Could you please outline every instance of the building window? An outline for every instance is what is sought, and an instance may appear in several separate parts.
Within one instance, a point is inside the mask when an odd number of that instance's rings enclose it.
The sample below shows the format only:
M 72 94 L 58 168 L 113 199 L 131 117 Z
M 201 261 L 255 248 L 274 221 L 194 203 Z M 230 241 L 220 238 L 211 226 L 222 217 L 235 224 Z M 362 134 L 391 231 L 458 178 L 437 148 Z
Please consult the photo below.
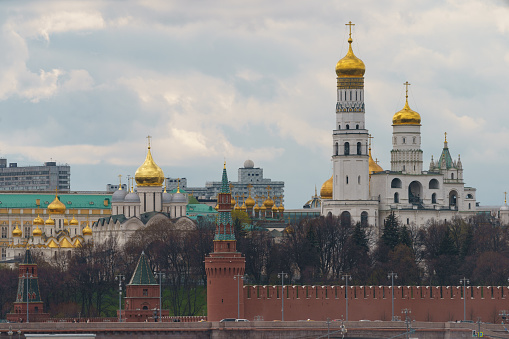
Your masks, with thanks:
M 1 232 L 1 238 L 7 238 L 7 229 L 8 231 L 7 227 L 2 227 Z
M 346 124 L 346 128 L 348 131 L 349 127 L 349 124 Z
M 451 179 L 454 179 L 454 173 L 451 173 Z
M 143 296 L 148 296 L 148 289 L 143 289 Z
M 357 145 L 357 155 L 361 155 L 362 154 L 361 150 L 362 152 L 361 147 L 362 147 L 360 142 L 358 142 Z
M 363 227 L 367 227 L 368 225 L 368 213 L 365 211 L 364 210 L 361 214 L 361 226 Z
M 337 142 L 335 143 L 335 147 L 334 154 L 337 155 L 338 155 L 339 150 L 339 146 Z
M 356 127 L 356 129 L 359 129 L 359 124 L 357 124 Z
M 437 179 L 431 179 L 429 183 L 429 189 L 438 189 L 439 187 L 439 183 Z
M 344 155 L 348 155 L 350 154 L 349 143 L 350 142 L 345 142 L 344 147 Z
M 436 200 L 436 193 L 433 193 L 432 196 L 432 204 L 436 204 L 437 203 Z
M 391 182 L 391 188 L 401 188 L 402 186 L 402 181 L 398 178 L 394 178 Z
M 347 175 L 346 177 L 346 184 L 350 183 L 349 182 L 349 179 Z
M 399 203 L 399 193 L 397 192 L 395 193 L 394 194 L 394 203 Z
M 358 184 L 362 183 L 361 182 L 361 177 L 359 174 L 358 179 Z

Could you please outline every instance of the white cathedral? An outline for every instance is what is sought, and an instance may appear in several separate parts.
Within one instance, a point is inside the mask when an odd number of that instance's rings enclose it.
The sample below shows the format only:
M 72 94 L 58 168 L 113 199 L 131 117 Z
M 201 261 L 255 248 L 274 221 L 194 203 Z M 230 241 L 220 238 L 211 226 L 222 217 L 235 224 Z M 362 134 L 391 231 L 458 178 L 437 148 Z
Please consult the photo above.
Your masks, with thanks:
M 391 170 L 384 170 L 371 158 L 370 136 L 365 124 L 364 87 L 365 64 L 353 54 L 351 33 L 350 29 L 348 53 L 336 64 L 337 84 L 336 123 L 333 132 L 332 177 L 323 184 L 320 193 L 322 199 L 321 208 L 321 215 L 333 214 L 351 221 L 373 226 L 377 229 L 383 228 L 383 221 L 390 213 L 394 213 L 403 224 L 424 225 L 429 219 L 442 220 L 449 220 L 456 216 L 467 217 L 476 214 L 476 189 L 465 186 L 463 179 L 463 170 L 460 158 L 453 160 L 450 154 L 446 137 L 440 158 L 435 162 L 432 157 L 428 171 L 423 169 L 423 152 L 421 148 L 421 116 L 408 106 L 408 82 L 406 82 L 406 102 L 402 110 L 394 114 L 392 122 L 393 130 L 391 158 Z

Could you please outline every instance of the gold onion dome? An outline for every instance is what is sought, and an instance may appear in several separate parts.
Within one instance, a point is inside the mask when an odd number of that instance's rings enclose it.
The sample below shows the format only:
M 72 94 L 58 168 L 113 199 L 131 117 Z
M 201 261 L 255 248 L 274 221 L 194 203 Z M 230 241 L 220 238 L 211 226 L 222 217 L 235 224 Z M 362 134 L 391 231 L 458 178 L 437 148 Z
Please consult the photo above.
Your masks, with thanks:
M 77 221 L 73 215 L 73 217 L 69 223 L 69 225 L 75 226 L 79 225 L 78 219 Z
M 38 215 L 33 221 L 33 225 L 44 225 L 44 220 Z
M 255 210 L 256 212 L 260 210 L 260 207 L 256 204 L 255 204 L 254 208 L 254 212 Z
M 45 222 L 45 225 L 55 225 L 55 221 L 50 217 L 52 216 L 48 216 L 48 218 Z
M 42 236 L 42 231 L 38 226 L 33 230 L 32 235 L 35 236 Z
M 135 174 L 135 179 L 138 186 L 162 186 L 165 180 L 163 171 L 154 161 L 152 157 L 149 144 L 147 155 L 145 161 L 137 170 Z
M 272 211 L 274 212 L 278 212 L 278 207 L 274 204 L 273 208 L 272 206 Z
M 83 236 L 91 236 L 92 234 L 92 229 L 87 225 L 82 231 Z
M 320 193 L 321 200 L 322 199 L 332 199 L 333 189 L 333 178 L 331 175 L 331 178 L 329 180 L 325 181 L 321 188 Z
M 262 204 L 260 208 L 258 208 L 262 211 L 265 211 L 267 208 L 266 209 L 265 205 Z
M 63 222 L 64 226 L 68 226 L 69 224 L 69 223 L 68 219 L 64 218 Z
M 232 194 L 230 203 L 231 205 L 232 210 L 236 205 L 236 201 L 233 196 Z
M 241 207 L 241 208 L 242 211 L 246 211 L 247 210 L 247 206 L 246 206 L 245 202 L 244 202 Z
M 284 212 L 284 210 L 285 210 L 283 205 L 281 204 L 279 207 L 279 212 Z
M 255 204 L 255 200 L 249 196 L 248 197 L 245 201 L 245 206 L 246 204 L 247 208 L 252 208 Z
M 383 171 L 383 168 L 376 163 L 372 158 L 371 153 L 371 147 L 369 150 L 369 174 L 371 174 L 381 172 Z
M 12 233 L 13 237 L 20 237 L 22 236 L 22 232 L 19 228 L 17 224 L 16 226 Z
M 410 108 L 408 104 L 408 96 L 407 94 L 405 105 L 403 109 L 398 112 L 394 114 L 393 119 L 392 121 L 393 125 L 420 125 L 421 121 L 421 118 L 419 114 L 411 109 Z
M 267 209 L 271 209 L 274 205 L 274 201 L 268 196 L 266 200 L 263 203 L 263 204 Z
M 345 57 L 338 61 L 336 65 L 336 73 L 338 77 L 363 77 L 365 73 L 365 66 L 362 60 L 356 57 L 353 52 L 351 45 L 353 41 L 350 36 L 348 40 L 349 46 L 348 52 Z
M 55 199 L 49 204 L 47 208 L 50 215 L 51 214 L 64 214 L 66 210 L 66 208 L 64 204 L 60 201 L 57 195 L 55 195 Z

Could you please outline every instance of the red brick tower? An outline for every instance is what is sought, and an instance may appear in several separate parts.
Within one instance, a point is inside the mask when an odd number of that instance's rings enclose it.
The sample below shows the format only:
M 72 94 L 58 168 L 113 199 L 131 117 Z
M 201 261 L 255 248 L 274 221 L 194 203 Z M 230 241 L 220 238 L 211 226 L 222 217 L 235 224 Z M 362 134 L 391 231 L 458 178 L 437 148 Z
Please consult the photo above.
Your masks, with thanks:
M 129 283 L 126 287 L 125 307 L 122 318 L 129 322 L 142 322 L 150 318 L 154 315 L 154 310 L 156 310 L 159 315 L 159 286 L 150 268 L 146 255 L 142 252 L 132 277 Z M 169 310 L 162 310 L 162 316 L 169 316 Z
M 240 312 L 239 317 L 244 318 L 243 296 L 243 283 L 242 279 L 238 280 L 245 272 L 245 259 L 240 253 L 236 251 L 236 242 L 231 214 L 231 194 L 229 188 L 226 167 L 224 166 L 222 177 L 222 186 L 217 198 L 218 202 L 218 214 L 216 222 L 216 229 L 213 244 L 214 250 L 205 259 L 205 265 L 207 277 L 207 299 L 208 321 L 216 321 L 226 318 L 237 318 L 239 306 Z M 238 291 L 240 291 L 240 297 L 238 298 Z
M 20 263 L 18 269 L 18 287 L 16 300 L 14 303 L 14 313 L 10 313 L 6 315 L 7 320 L 16 322 L 20 321 L 27 322 L 27 306 L 28 308 L 28 322 L 38 322 L 45 321 L 50 318 L 48 313 L 43 313 L 43 303 L 40 296 L 37 271 L 37 264 L 33 261 L 30 250 L 27 248 L 23 263 Z

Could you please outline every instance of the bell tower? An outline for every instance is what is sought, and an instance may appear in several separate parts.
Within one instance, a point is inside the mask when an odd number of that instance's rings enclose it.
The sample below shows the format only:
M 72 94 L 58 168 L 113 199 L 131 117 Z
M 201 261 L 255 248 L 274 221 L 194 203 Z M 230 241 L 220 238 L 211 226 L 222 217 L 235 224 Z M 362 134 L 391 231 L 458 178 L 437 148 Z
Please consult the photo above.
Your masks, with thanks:
M 236 280 L 243 276 L 245 271 L 245 258 L 236 249 L 236 242 L 231 214 L 231 195 L 227 176 L 226 165 L 224 165 L 222 176 L 222 183 L 221 190 L 217 197 L 218 211 L 215 234 L 213 242 L 213 252 L 208 255 L 205 259 L 205 266 L 207 277 L 207 305 L 208 313 L 207 317 L 208 321 L 218 321 L 224 318 L 237 318 L 237 308 L 239 302 L 240 316 L 242 319 L 244 313 L 242 292 L 238 302 L 236 289 L 243 290 L 243 284 L 242 279 Z

